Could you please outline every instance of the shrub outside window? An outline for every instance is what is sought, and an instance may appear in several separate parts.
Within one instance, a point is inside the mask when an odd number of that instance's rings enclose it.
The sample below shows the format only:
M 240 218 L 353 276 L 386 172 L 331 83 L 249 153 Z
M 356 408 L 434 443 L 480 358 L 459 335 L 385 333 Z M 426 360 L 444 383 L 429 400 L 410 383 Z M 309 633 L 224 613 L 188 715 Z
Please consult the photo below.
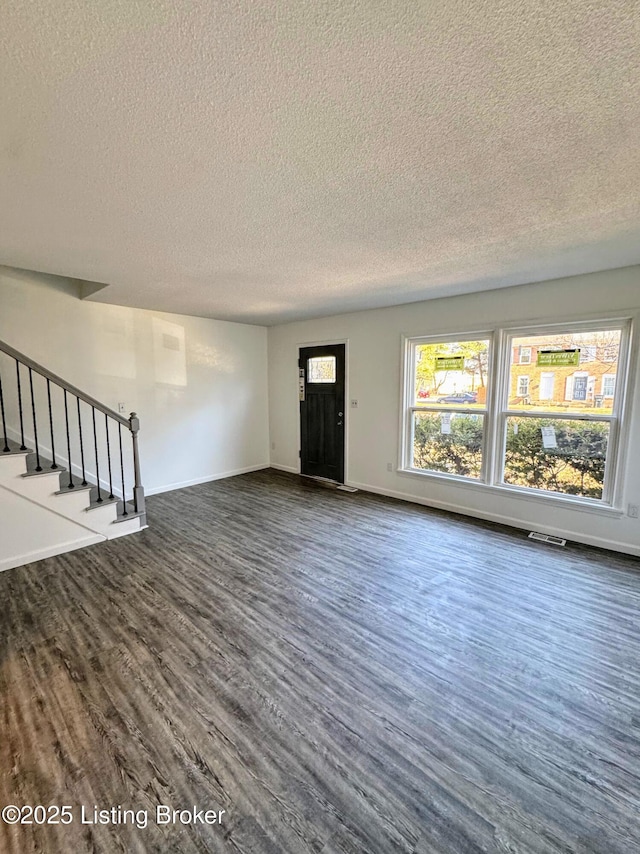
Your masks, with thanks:
M 508 351 L 510 355 L 508 388 L 502 390 L 501 413 L 504 449 L 501 475 L 498 482 L 522 488 L 599 500 L 604 499 L 611 439 L 618 430 L 618 418 L 614 415 L 615 379 L 621 357 L 623 328 L 577 328 L 508 336 Z M 524 375 L 516 358 L 524 346 L 530 348 L 532 357 Z M 526 398 L 522 392 L 524 379 L 527 387 Z
M 487 387 L 490 370 L 490 338 L 429 342 L 411 342 L 411 363 L 410 414 L 408 427 L 410 432 L 407 465 L 412 470 L 433 472 L 478 480 L 484 477 L 485 422 L 487 411 Z
M 407 403 L 404 420 L 403 470 L 465 479 L 484 484 L 573 501 L 609 505 L 614 504 L 614 484 L 620 442 L 630 334 L 630 321 L 614 321 L 498 331 L 501 349 L 492 356 L 492 333 L 450 340 L 411 339 L 407 343 Z

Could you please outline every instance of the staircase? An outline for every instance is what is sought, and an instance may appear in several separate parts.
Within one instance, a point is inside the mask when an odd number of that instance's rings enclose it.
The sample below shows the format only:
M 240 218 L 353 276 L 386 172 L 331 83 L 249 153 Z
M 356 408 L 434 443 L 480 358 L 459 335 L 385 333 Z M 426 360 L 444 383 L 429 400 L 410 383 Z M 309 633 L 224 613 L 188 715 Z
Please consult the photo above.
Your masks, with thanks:
M 141 482 L 138 446 L 139 420 L 134 412 L 127 419 L 0 340 L 0 571 L 87 545 L 133 533 L 146 527 L 144 492 Z

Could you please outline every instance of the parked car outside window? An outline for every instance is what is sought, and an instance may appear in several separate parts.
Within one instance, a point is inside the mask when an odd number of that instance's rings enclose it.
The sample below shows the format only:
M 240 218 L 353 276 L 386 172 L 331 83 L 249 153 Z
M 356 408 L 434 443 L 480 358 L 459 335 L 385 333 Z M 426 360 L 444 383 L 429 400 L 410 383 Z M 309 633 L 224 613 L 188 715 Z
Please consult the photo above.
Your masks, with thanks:
M 461 392 L 437 398 L 437 403 L 443 403 L 466 404 L 476 403 L 477 399 L 477 392 Z

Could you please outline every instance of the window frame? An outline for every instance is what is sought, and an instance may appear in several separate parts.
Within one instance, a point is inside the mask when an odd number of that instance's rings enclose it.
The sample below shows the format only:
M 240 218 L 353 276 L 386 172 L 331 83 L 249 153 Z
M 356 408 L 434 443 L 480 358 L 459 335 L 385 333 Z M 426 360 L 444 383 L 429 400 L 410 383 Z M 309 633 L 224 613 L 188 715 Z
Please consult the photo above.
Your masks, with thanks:
M 398 470 L 400 474 L 454 482 L 469 487 L 509 494 L 557 505 L 620 515 L 624 485 L 624 464 L 629 438 L 628 414 L 631 408 L 630 393 L 636 347 L 634 329 L 636 314 L 621 316 L 603 317 L 546 322 L 542 321 L 525 325 L 503 324 L 494 329 L 429 336 L 403 336 L 404 367 L 401 397 L 399 459 Z M 619 352 L 612 411 L 609 415 L 562 411 L 550 413 L 509 408 L 510 376 L 514 338 L 594 332 L 616 330 L 620 332 Z M 503 478 L 506 453 L 507 424 L 510 417 L 523 417 L 610 423 L 601 499 L 505 483 Z M 412 406 L 415 383 L 415 345 L 462 342 L 470 340 L 489 340 L 489 355 L 487 377 L 487 396 L 484 409 L 469 409 L 438 405 Z M 448 473 L 412 468 L 413 412 L 425 410 L 480 414 L 484 415 L 481 477 L 477 479 Z
M 402 408 L 400 413 L 401 433 L 399 471 L 420 475 L 433 476 L 466 484 L 486 484 L 488 475 L 488 458 L 487 448 L 490 440 L 491 402 L 495 355 L 495 344 L 494 333 L 489 331 L 433 336 L 403 337 L 405 358 Z M 421 345 L 448 343 L 452 344 L 483 340 L 488 341 L 487 396 L 483 408 L 424 402 L 420 405 L 415 405 L 415 394 L 416 348 Z M 414 412 L 422 412 L 481 415 L 483 419 L 482 459 L 480 476 L 476 478 L 444 472 L 416 468 L 413 466 Z

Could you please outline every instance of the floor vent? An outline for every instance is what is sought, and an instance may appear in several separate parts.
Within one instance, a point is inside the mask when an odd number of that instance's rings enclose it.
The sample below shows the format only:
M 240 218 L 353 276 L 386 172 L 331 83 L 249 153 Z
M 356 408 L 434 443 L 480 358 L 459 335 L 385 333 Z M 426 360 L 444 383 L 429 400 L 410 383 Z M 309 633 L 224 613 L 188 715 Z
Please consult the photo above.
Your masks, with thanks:
M 561 538 L 532 531 L 529 533 L 528 537 L 535 540 L 541 541 L 555 545 L 562 546 L 566 546 L 566 540 Z

